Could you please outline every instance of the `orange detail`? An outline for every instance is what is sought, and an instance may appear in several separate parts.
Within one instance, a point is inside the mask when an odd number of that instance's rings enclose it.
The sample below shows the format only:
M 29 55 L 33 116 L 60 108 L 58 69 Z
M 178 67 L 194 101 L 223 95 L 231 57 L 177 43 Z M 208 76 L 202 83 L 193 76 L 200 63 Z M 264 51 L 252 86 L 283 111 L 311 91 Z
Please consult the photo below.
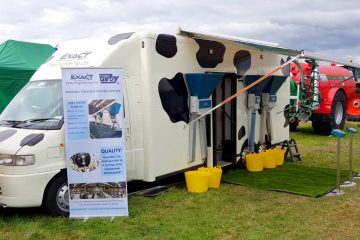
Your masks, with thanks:
M 347 110 L 348 114 L 353 115 L 360 115 L 360 98 L 352 98 L 348 100 L 347 106 Z

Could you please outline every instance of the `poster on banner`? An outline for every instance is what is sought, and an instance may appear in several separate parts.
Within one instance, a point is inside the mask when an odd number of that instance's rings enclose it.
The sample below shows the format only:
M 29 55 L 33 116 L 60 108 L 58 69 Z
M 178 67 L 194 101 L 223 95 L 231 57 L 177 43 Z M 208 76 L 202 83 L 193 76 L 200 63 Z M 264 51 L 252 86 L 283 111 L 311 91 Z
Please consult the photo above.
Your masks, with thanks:
M 97 68 L 62 68 L 62 83 L 65 129 L 65 142 L 69 195 L 69 204 L 70 216 L 75 218 L 128 216 L 128 206 L 126 177 L 125 146 L 123 131 L 124 116 L 123 111 L 123 86 L 121 69 Z

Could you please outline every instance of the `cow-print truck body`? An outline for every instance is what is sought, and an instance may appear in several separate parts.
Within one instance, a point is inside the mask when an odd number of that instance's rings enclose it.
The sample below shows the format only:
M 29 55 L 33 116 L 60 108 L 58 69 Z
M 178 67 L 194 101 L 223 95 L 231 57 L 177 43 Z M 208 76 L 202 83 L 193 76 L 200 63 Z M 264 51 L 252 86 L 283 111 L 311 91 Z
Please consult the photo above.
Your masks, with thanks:
M 125 117 L 123 135 L 126 141 L 127 180 L 136 180 L 153 181 L 160 177 L 202 165 L 206 162 L 201 153 L 200 129 L 196 129 L 195 153 L 194 161 L 189 157 L 191 128 L 186 124 L 190 121 L 188 91 L 185 79 L 187 73 L 208 73 L 215 72 L 224 74 L 224 78 L 214 92 L 214 105 L 232 93 L 241 90 L 244 86 L 244 78 L 248 76 L 254 79 L 263 75 L 280 65 L 282 59 L 286 60 L 287 56 L 266 52 L 230 41 L 218 39 L 196 39 L 186 36 L 151 33 L 125 33 L 108 38 L 83 39 L 62 44 L 50 59 L 35 74 L 30 81 L 47 80 L 61 81 L 61 66 L 72 67 L 122 68 L 124 83 L 124 103 Z M 28 187 L 26 204 L 19 199 L 16 206 L 41 206 L 44 191 L 60 171 L 66 168 L 64 141 L 64 126 L 57 130 L 41 130 L 0 127 L 0 154 L 11 154 L 34 155 L 36 160 L 34 165 L 19 168 L 0 166 L 0 178 L 3 174 L 42 175 L 35 192 L 34 188 Z M 226 149 L 240 153 L 249 137 L 250 127 L 250 111 L 247 107 L 247 95 L 243 94 L 235 100 L 213 114 L 213 125 L 207 127 L 207 143 L 209 152 L 215 161 L 226 160 Z M 288 128 L 284 127 L 285 119 L 281 112 L 289 102 L 289 84 L 286 80 L 277 92 L 277 103 L 270 113 L 271 117 L 267 124 L 269 126 L 272 144 L 288 139 Z M 255 144 L 260 142 L 260 111 L 256 112 L 257 125 L 255 132 Z M 287 78 L 288 71 L 280 71 L 274 74 L 283 79 Z M 34 180 L 24 178 L 24 186 Z M 218 150 L 224 152 L 219 155 Z M 234 161 L 239 160 L 238 155 Z M 227 145 L 229 138 L 231 143 Z
M 141 108 L 143 112 L 133 113 L 142 117 L 142 132 L 136 137 L 143 142 L 141 158 L 135 160 L 137 166 L 144 166 L 144 176 L 153 176 L 149 180 L 153 180 L 157 177 L 193 167 L 204 163 L 205 159 L 201 159 L 201 146 L 199 129 L 197 130 L 196 145 L 196 157 L 194 162 L 189 162 L 189 139 L 190 129 L 187 125 L 189 110 L 185 107 L 188 102 L 185 79 L 185 73 L 196 73 L 219 72 L 232 77 L 231 81 L 235 81 L 236 91 L 240 91 L 244 86 L 243 81 L 232 76 L 249 75 L 262 76 L 281 64 L 281 59 L 287 59 L 287 56 L 261 51 L 253 48 L 228 41 L 220 41 L 205 39 L 195 39 L 176 35 L 152 34 L 145 34 L 139 39 L 143 48 L 141 48 L 142 76 L 141 82 L 142 100 Z M 286 80 L 277 92 L 277 103 L 270 113 L 272 144 L 289 139 L 288 127 L 284 127 L 285 119 L 283 113 L 279 114 L 289 102 L 289 84 Z M 235 147 L 238 154 L 246 145 L 250 130 L 250 111 L 247 107 L 247 95 L 243 94 L 236 99 L 236 125 L 234 134 L 236 139 Z M 222 121 L 222 111 L 218 110 L 213 117 L 217 119 L 214 127 L 220 130 L 216 137 L 212 139 L 212 149 L 213 158 L 221 159 L 225 154 L 217 156 L 216 149 L 221 148 L 221 143 L 232 135 L 230 127 L 231 121 Z M 260 113 L 256 112 L 257 124 L 255 135 L 255 143 L 259 143 L 260 137 Z M 289 75 L 280 71 L 274 74 L 285 79 Z M 140 104 L 132 101 L 131 109 L 139 109 Z M 230 105 L 223 110 L 231 113 Z M 129 98 L 134 98 L 137 94 L 133 94 Z M 216 104 L 220 101 L 218 95 Z M 222 91 L 218 85 L 218 92 Z M 238 155 L 235 160 L 240 160 Z M 141 174 L 136 178 L 142 178 Z M 229 95 L 228 91 L 225 95 Z

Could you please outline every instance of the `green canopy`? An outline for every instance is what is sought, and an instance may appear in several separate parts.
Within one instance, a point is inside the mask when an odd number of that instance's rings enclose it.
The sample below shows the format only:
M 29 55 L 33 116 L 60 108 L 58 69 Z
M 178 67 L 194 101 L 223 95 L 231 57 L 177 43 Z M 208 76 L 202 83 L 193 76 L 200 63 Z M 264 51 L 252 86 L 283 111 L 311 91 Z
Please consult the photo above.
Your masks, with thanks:
M 52 46 L 45 44 L 38 44 L 32 43 L 9 40 L 0 45 L 0 114 L 3 110 L 12 99 L 29 80 L 34 73 L 40 66 L 43 63 L 50 57 L 55 50 Z

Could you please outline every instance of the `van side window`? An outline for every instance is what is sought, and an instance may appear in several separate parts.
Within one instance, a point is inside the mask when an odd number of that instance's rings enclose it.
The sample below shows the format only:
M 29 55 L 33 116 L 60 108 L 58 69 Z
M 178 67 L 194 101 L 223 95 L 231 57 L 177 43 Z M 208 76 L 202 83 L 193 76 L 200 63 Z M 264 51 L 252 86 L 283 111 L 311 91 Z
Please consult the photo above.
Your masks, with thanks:
M 158 88 L 162 106 L 168 115 L 171 121 L 174 123 L 181 121 L 188 123 L 189 121 L 188 95 L 188 93 L 182 73 L 177 73 L 173 79 L 169 79 L 165 78 L 161 79 L 159 83 Z

